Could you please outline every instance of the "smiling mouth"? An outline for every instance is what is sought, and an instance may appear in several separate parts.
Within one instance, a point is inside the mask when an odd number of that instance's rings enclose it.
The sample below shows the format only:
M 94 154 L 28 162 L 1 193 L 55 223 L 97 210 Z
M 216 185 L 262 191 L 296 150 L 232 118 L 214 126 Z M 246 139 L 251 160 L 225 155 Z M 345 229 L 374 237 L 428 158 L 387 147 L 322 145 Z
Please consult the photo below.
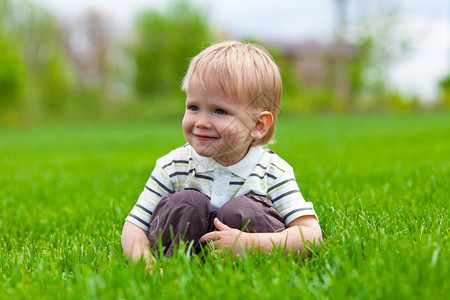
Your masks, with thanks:
M 217 139 L 216 137 L 207 136 L 201 135 L 194 135 L 196 138 L 197 139 L 201 141 L 211 141 Z

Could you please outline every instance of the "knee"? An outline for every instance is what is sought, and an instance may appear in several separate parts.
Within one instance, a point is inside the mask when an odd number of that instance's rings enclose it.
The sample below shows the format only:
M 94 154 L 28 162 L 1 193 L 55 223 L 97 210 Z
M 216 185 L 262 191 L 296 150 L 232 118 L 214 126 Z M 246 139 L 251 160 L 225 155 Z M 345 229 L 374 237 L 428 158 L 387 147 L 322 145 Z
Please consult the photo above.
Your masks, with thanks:
M 161 199 L 158 205 L 163 205 L 169 203 L 175 207 L 191 207 L 189 206 L 200 208 L 210 205 L 209 198 L 200 192 L 193 190 L 185 190 L 169 195 Z
M 250 211 L 253 211 L 251 207 L 251 203 L 248 203 L 243 195 L 240 197 L 234 198 L 230 200 L 217 210 L 217 218 L 222 222 L 232 228 L 238 229 L 240 230 L 247 226 L 252 222 L 251 217 L 249 214 Z
M 176 216 L 181 219 L 183 215 L 184 216 L 209 215 L 214 211 L 211 205 L 208 197 L 201 193 L 197 191 L 191 190 L 185 190 L 167 196 L 160 200 L 156 207 L 152 217 L 153 218 L 157 215 L 163 215 L 166 217 L 174 217 Z
M 221 207 L 217 212 L 217 218 L 230 227 L 251 232 L 274 232 L 284 228 L 283 217 L 276 211 L 274 207 L 269 204 L 267 199 L 262 197 L 257 197 L 239 196 L 239 197 L 232 199 Z
M 160 230 L 162 238 L 163 245 L 167 246 L 180 236 L 188 240 L 194 240 L 198 239 L 205 233 L 210 231 L 213 221 L 214 211 L 209 201 L 208 197 L 197 191 L 188 190 L 172 194 L 160 200 L 153 213 L 151 220 L 148 237 L 150 241 L 151 245 L 156 245 L 159 238 Z

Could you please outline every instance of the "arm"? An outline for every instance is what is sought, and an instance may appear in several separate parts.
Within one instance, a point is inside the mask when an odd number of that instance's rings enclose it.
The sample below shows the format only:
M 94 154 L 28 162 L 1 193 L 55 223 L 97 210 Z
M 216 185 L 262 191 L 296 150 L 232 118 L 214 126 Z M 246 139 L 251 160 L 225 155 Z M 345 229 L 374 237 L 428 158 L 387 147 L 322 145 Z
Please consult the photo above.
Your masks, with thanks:
M 158 160 L 155 167 L 142 192 L 137 202 L 126 219 L 131 221 L 125 221 L 122 232 L 121 239 L 122 248 L 127 258 L 131 258 L 133 261 L 137 261 L 142 258 L 146 261 L 147 267 L 151 274 L 152 263 L 157 260 L 152 256 L 146 230 L 134 224 L 136 221 L 148 228 L 150 224 L 151 213 L 159 200 L 168 194 L 168 191 L 162 188 L 161 185 L 172 188 L 171 183 L 162 179 L 170 176 L 162 176 L 158 174 L 165 174 Z
M 316 247 L 320 247 L 320 242 L 322 239 L 322 232 L 319 224 L 317 220 L 314 216 L 304 216 L 296 219 L 291 222 L 286 229 L 278 233 L 261 233 L 249 234 L 249 239 L 250 243 L 254 243 L 259 249 L 263 249 L 267 252 L 269 252 L 275 247 L 281 247 L 286 245 L 286 256 L 292 248 L 295 254 L 303 251 L 306 243 L 310 242 L 312 244 Z M 307 246 L 308 253 L 309 257 L 312 254 L 310 250 Z
M 124 252 L 127 257 L 132 259 L 133 261 L 137 261 L 142 258 L 146 261 L 149 272 L 152 273 L 152 263 L 156 261 L 156 260 L 152 255 L 149 248 L 149 242 L 145 231 L 136 225 L 128 221 L 126 221 L 123 228 L 121 238 L 122 247 Z
M 201 242 L 206 242 L 211 241 L 216 249 L 222 250 L 228 248 L 232 248 L 235 254 L 239 254 L 244 248 L 250 249 L 253 245 L 261 251 L 268 252 L 272 251 L 276 247 L 281 247 L 286 246 L 286 256 L 293 247 L 294 253 L 298 253 L 303 251 L 306 242 L 310 242 L 318 248 L 322 235 L 321 229 L 317 219 L 313 216 L 303 216 L 292 221 L 285 230 L 277 233 L 248 233 L 233 229 L 224 224 L 217 219 L 213 220 L 218 231 L 208 233 L 201 238 Z M 308 254 L 311 255 L 311 253 L 308 248 Z

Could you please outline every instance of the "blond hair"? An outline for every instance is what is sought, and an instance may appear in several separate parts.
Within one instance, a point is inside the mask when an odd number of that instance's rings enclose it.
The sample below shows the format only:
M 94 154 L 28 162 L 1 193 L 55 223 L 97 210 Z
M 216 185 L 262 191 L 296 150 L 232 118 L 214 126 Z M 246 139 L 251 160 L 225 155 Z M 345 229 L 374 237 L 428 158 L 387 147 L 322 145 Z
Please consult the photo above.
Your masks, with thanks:
M 252 145 L 266 145 L 272 140 L 275 130 L 275 123 L 279 109 L 282 93 L 282 83 L 279 69 L 265 49 L 256 45 L 234 41 L 228 41 L 212 45 L 204 50 L 192 59 L 182 83 L 182 90 L 187 92 L 192 81 L 196 80 L 204 87 L 213 87 L 219 85 L 226 96 L 244 101 L 248 101 L 249 107 L 267 110 L 273 114 L 274 121 L 271 127 L 267 133 L 263 138 L 254 141 Z

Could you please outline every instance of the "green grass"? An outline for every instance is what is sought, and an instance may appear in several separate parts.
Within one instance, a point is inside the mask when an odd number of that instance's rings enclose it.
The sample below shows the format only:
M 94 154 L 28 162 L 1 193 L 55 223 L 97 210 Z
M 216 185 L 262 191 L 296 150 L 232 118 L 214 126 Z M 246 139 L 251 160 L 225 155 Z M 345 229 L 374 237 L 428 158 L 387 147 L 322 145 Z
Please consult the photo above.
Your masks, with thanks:
M 339 298 L 443 299 L 450 294 L 449 269 L 450 113 L 419 114 L 421 115 L 281 118 L 278 125 L 277 142 L 271 148 L 293 165 L 301 189 L 306 199 L 314 203 L 324 234 L 322 249 L 308 261 L 298 262 L 277 252 L 269 256 L 251 256 L 239 261 L 190 258 L 181 254 L 169 260 L 159 260 L 165 274 L 146 275 L 143 263 L 130 264 L 121 251 L 120 235 L 124 219 L 134 204 L 154 166 L 155 159 L 184 143 L 179 122 L 130 122 L 107 124 L 46 126 L 28 129 L 0 129 L 0 298 L 35 299 L 61 298 L 78 299 L 82 298 L 175 299 L 186 298 L 247 299 L 276 298 L 308 299 Z

